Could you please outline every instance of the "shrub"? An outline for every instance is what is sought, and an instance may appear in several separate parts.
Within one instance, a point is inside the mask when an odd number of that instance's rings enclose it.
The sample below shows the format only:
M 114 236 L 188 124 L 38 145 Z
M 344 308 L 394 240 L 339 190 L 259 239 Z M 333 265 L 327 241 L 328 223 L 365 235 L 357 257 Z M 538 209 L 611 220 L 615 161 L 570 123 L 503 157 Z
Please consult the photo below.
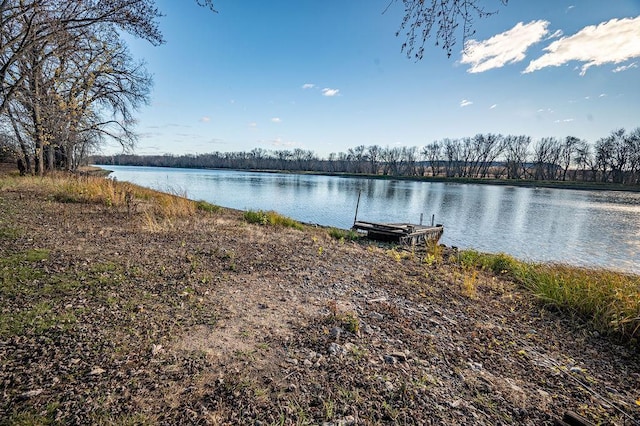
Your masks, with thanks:
M 244 212 L 243 216 L 245 221 L 256 224 L 265 225 L 288 227 L 301 230 L 303 227 L 301 223 L 278 213 L 273 211 L 268 211 L 266 212 L 261 210 L 257 211 L 249 210 Z
M 196 208 L 199 210 L 204 211 L 210 213 L 217 213 L 221 211 L 222 207 L 212 204 L 203 200 L 201 200 L 196 202 Z
M 340 241 L 354 241 L 360 238 L 360 234 L 353 230 L 345 230 L 337 228 L 331 227 L 333 228 L 329 228 L 328 233 L 331 237 Z
M 506 275 L 515 279 L 519 278 L 526 264 L 517 260 L 511 256 L 503 253 L 493 254 L 485 253 L 481 253 L 474 250 L 464 250 L 458 253 L 458 261 L 465 267 L 474 267 L 490 271 L 499 275 Z
M 249 223 L 263 225 L 267 225 L 267 216 L 265 212 L 261 211 L 255 211 L 249 210 L 244 212 L 243 216 L 245 221 Z

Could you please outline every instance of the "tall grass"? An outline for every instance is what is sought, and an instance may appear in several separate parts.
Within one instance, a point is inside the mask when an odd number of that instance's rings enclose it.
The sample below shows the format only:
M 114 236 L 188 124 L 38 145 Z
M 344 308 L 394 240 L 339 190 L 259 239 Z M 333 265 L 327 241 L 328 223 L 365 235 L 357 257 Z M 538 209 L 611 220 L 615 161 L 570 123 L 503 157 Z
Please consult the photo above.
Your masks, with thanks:
M 592 270 L 564 265 L 537 265 L 529 269 L 525 277 L 524 285 L 545 302 L 551 303 L 559 308 L 571 311 L 589 319 L 600 332 L 614 332 L 631 339 L 637 339 L 640 335 L 640 277 L 604 270 Z
M 559 264 L 533 264 L 519 261 L 505 254 L 485 254 L 470 250 L 459 252 L 458 262 L 465 267 L 474 267 L 490 271 L 512 279 L 530 291 L 542 302 L 579 316 L 587 320 L 601 333 L 619 335 L 625 340 L 637 342 L 640 337 L 640 276 L 599 269 L 590 269 Z
M 163 218 L 186 217 L 192 215 L 198 210 L 215 213 L 219 211 L 219 207 L 202 201 L 196 202 L 188 199 L 178 194 L 165 193 L 142 187 L 126 182 L 120 182 L 102 177 L 84 176 L 76 176 L 68 174 L 59 173 L 41 177 L 30 176 L 22 177 L 11 177 L 3 180 L 0 189 L 18 188 L 47 193 L 56 201 L 66 203 L 82 203 L 97 204 L 117 208 L 126 208 L 130 213 L 137 207 L 142 207 L 146 214 L 156 215 Z

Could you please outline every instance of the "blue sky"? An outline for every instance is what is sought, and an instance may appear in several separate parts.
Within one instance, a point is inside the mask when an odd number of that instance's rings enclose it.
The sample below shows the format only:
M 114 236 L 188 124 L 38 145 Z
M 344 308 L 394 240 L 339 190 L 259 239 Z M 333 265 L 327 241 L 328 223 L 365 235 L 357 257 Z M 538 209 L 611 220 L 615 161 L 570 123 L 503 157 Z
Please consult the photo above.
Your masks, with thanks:
M 437 139 L 472 136 L 478 133 L 526 134 L 534 138 L 575 136 L 594 142 L 620 126 L 629 130 L 640 126 L 640 0 L 510 0 L 506 7 L 497 0 L 484 0 L 487 10 L 499 10 L 498 14 L 475 22 L 476 31 L 465 52 L 459 42 L 451 57 L 428 41 L 424 60 L 416 62 L 400 51 L 404 38 L 395 36 L 403 16 L 402 2 L 394 2 L 385 13 L 389 0 L 296 0 L 216 0 L 217 15 L 197 6 L 193 0 L 157 0 L 164 17 L 160 21 L 167 43 L 157 48 L 141 41 L 128 39 L 133 56 L 146 62 L 154 81 L 151 104 L 139 110 L 137 130 L 141 135 L 136 154 L 191 154 L 218 151 L 248 151 L 257 147 L 269 150 L 303 148 L 323 156 L 359 145 L 423 146 Z M 104 153 L 118 153 L 118 147 L 106 145 Z

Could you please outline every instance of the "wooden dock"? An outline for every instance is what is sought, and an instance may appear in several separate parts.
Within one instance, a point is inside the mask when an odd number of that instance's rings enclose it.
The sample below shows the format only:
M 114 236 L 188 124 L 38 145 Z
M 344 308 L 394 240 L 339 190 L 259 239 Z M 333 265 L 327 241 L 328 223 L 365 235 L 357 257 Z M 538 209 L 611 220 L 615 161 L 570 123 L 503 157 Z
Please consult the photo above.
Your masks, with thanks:
M 366 232 L 368 238 L 383 241 L 399 242 L 400 244 L 411 245 L 421 244 L 429 241 L 437 243 L 443 233 L 444 227 L 439 224 L 432 226 L 427 226 L 405 223 L 376 223 L 356 220 L 353 225 L 352 229 Z

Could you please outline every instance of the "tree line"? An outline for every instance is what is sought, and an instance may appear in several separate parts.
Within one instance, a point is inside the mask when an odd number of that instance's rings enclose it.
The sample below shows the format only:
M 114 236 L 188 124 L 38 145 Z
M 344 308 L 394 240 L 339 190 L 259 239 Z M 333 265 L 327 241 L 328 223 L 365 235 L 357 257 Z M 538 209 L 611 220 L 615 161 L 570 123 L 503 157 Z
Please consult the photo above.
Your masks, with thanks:
M 478 134 L 474 136 L 455 139 L 447 138 L 430 143 L 423 147 L 383 147 L 379 145 L 360 145 L 343 152 L 329 154 L 327 158 L 322 158 L 312 151 L 298 148 L 291 150 L 268 150 L 256 148 L 248 152 L 216 152 L 203 154 L 173 155 L 135 155 L 93 156 L 94 164 L 195 168 L 213 168 L 359 174 L 401 177 L 426 177 L 501 179 L 523 179 L 543 181 L 576 181 L 605 182 L 637 186 L 640 182 L 640 126 L 632 131 L 618 129 L 593 143 L 571 136 L 563 138 L 545 137 L 534 142 L 531 137 L 522 135 Z

